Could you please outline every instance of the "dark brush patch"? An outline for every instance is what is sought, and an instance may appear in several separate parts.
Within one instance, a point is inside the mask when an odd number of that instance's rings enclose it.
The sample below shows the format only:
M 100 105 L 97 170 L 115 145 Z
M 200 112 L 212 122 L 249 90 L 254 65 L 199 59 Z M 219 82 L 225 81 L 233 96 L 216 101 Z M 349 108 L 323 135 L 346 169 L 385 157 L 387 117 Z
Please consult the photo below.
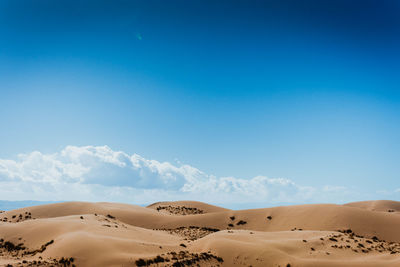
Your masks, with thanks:
M 177 206 L 173 206 L 170 205 L 166 206 L 157 206 L 156 209 L 158 211 L 164 210 L 172 214 L 179 215 L 192 215 L 203 214 L 204 212 L 203 210 L 193 207 Z
M 241 221 L 237 222 L 237 225 L 243 225 L 247 224 L 247 222 L 243 220 L 239 220 Z
M 105 216 L 111 219 L 115 219 L 117 218 L 109 214 L 108 214 Z
M 362 252 L 363 253 L 377 252 L 382 253 L 388 252 L 391 254 L 395 254 L 400 253 L 400 243 L 392 242 L 387 242 L 378 238 L 378 237 L 374 236 L 371 238 L 367 238 L 363 236 L 355 234 L 350 228 L 345 230 L 339 230 L 340 234 L 335 234 L 327 236 L 327 240 L 332 241 L 338 244 L 331 245 L 332 248 L 339 249 L 348 249 L 356 253 Z M 338 243 L 339 239 L 346 242 L 345 244 Z M 322 240 L 324 238 L 319 238 Z
M 181 251 L 177 252 L 168 252 L 166 256 L 158 255 L 154 258 L 148 259 L 143 259 L 141 258 L 135 261 L 136 266 L 145 266 L 158 265 L 158 263 L 165 263 L 161 266 L 170 266 L 177 267 L 190 266 L 199 265 L 199 263 L 207 261 L 207 262 L 212 261 L 216 261 L 220 263 L 224 262 L 222 258 L 214 255 L 209 252 L 195 253 L 190 253 L 187 251 Z M 166 264 L 171 263 L 172 264 Z
M 169 232 L 171 234 L 178 234 L 178 235 L 186 237 L 188 239 L 193 241 L 200 238 L 213 233 L 221 230 L 213 228 L 207 227 L 188 226 L 190 227 L 181 227 L 173 229 L 153 229 L 156 230 L 161 230 Z

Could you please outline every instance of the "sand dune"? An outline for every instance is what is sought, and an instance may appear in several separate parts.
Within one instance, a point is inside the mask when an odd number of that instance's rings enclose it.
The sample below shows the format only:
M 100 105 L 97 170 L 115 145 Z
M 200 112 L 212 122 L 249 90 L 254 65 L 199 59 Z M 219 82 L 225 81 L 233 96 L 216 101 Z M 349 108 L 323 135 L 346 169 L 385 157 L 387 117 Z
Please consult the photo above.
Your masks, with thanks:
M 374 211 L 391 212 L 400 212 L 400 202 L 396 201 L 384 200 L 378 200 L 374 201 L 368 201 L 354 202 L 346 204 L 345 203 L 346 206 L 355 207 L 361 208 Z
M 158 211 L 165 212 L 169 214 L 184 215 L 188 215 L 201 214 L 219 212 L 226 211 L 230 210 L 220 207 L 201 202 L 195 201 L 175 201 L 173 202 L 157 202 L 152 204 L 146 207 L 155 209 Z
M 100 203 L 70 202 L 36 206 L 0 213 L 0 265 L 27 266 L 178 266 L 347 266 L 400 266 L 400 214 L 398 214 L 400 202 L 390 201 L 379 201 L 359 202 L 342 205 L 326 204 L 289 206 L 247 210 L 231 210 L 195 201 L 180 201 L 176 202 L 160 202 L 144 207 L 133 205 L 113 203 Z

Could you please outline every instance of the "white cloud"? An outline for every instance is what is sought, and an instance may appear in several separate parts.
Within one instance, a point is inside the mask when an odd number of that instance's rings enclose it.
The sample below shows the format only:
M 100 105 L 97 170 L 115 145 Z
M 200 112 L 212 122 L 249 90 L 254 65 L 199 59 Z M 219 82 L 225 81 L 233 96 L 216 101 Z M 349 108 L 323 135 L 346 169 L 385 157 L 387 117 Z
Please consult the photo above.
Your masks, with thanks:
M 98 201 L 117 201 L 144 204 L 156 201 L 165 200 L 191 199 L 221 204 L 248 203 L 296 203 L 319 202 L 332 202 L 345 201 L 346 197 L 354 196 L 348 189 L 341 187 L 326 186 L 321 188 L 302 186 L 288 179 L 282 178 L 268 178 L 264 176 L 258 176 L 251 179 L 244 179 L 232 177 L 218 177 L 204 173 L 198 169 L 188 165 L 178 163 L 174 165 L 168 162 L 162 162 L 146 159 L 136 154 L 130 155 L 121 151 L 114 151 L 107 146 L 68 146 L 56 154 L 43 154 L 37 151 L 19 155 L 16 160 L 0 159 L 0 194 L 2 199 L 15 200 L 25 199 L 36 200 L 75 200 Z

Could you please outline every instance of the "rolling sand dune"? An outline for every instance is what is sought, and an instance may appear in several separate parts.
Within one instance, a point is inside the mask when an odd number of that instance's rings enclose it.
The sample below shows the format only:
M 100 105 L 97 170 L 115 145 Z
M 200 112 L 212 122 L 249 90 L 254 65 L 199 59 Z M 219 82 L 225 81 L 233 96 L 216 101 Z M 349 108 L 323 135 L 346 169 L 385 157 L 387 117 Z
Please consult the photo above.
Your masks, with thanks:
M 375 201 L 368 201 L 354 202 L 346 204 L 345 205 L 347 206 L 360 208 L 374 211 L 393 212 L 400 212 L 400 202 L 387 200 L 379 200 Z
M 174 202 L 156 202 L 146 207 L 151 208 L 170 214 L 183 215 L 188 215 L 201 214 L 219 212 L 226 211 L 230 210 L 220 207 L 201 202 L 195 201 L 176 201 Z
M 343 205 L 326 204 L 289 206 L 247 210 L 232 210 L 192 201 L 180 201 L 176 202 L 159 202 L 146 207 L 125 204 L 72 202 L 43 205 L 8 211 L 0 213 L 0 266 L 109 266 L 284 266 L 400 266 L 400 202 L 390 201 L 372 201 L 351 203 Z

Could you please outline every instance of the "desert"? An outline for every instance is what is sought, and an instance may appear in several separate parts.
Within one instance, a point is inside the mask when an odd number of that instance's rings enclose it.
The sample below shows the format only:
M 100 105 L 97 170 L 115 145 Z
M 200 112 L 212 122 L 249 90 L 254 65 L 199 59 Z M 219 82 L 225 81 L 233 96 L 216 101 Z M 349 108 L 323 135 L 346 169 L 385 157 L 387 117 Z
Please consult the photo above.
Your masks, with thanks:
M 178 201 L 174 202 L 158 202 L 146 207 L 128 204 L 110 203 L 68 202 L 36 206 L 0 212 L 0 266 L 286 266 L 400 266 L 400 202 L 392 201 L 370 201 L 349 203 L 344 205 L 328 204 L 313 204 L 242 210 L 232 210 L 194 201 Z

